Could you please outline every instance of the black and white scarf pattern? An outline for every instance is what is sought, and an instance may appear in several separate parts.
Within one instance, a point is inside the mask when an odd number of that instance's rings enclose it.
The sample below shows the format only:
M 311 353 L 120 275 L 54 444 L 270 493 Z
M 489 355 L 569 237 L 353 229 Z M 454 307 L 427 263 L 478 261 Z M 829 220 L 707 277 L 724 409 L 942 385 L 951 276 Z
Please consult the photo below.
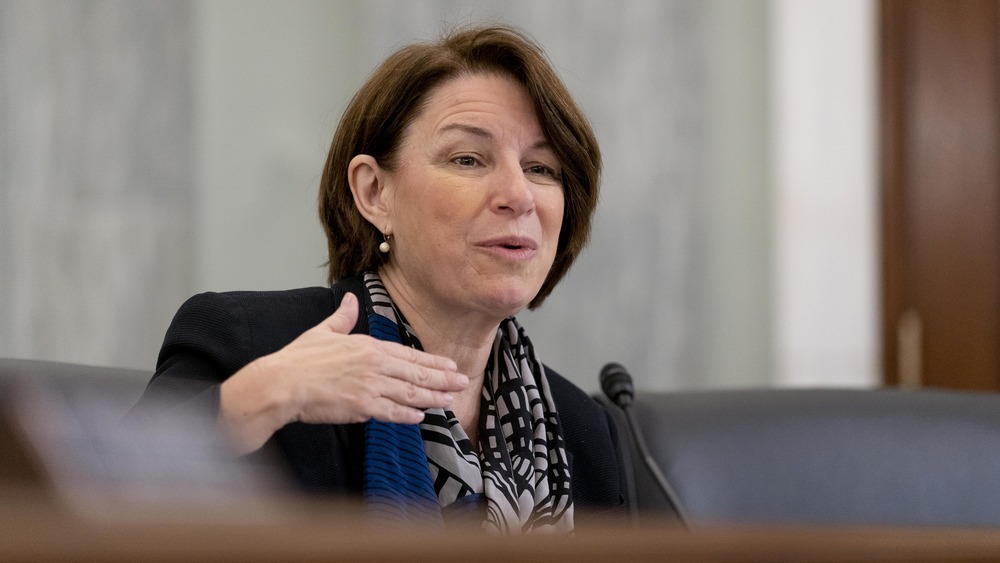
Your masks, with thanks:
M 515 319 L 509 317 L 500 324 L 486 368 L 481 405 L 478 455 L 452 411 L 440 408 L 428 409 L 420 429 L 435 490 L 444 513 L 457 512 L 485 502 L 484 529 L 492 533 L 569 533 L 574 524 L 569 464 L 560 424 L 542 364 L 536 359 L 532 345 Z M 372 312 L 396 322 L 403 344 L 422 349 L 415 334 L 389 296 L 376 273 L 366 273 L 365 280 Z

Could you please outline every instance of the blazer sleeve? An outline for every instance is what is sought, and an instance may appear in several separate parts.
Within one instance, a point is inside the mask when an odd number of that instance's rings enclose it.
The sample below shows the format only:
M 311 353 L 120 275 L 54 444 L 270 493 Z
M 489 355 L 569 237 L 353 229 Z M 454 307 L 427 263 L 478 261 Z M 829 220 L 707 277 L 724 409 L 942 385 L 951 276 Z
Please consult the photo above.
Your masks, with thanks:
M 144 393 L 129 415 L 151 408 L 189 408 L 214 419 L 218 415 L 219 387 L 223 381 L 254 359 L 252 336 L 248 315 L 240 301 L 228 294 L 204 293 L 190 298 L 180 307 L 166 333 L 158 359 L 156 370 Z
M 218 415 L 220 384 L 256 358 L 275 352 L 333 313 L 347 290 L 359 295 L 363 288 L 362 281 L 340 281 L 331 288 L 307 288 L 277 291 L 250 291 L 200 294 L 191 298 L 180 307 L 166 333 L 154 374 L 143 395 L 127 416 L 126 421 L 157 423 L 158 415 L 166 408 L 170 417 L 205 417 L 213 425 Z M 306 491 L 321 493 L 357 492 L 361 490 L 362 473 L 360 452 L 363 445 L 363 425 L 308 424 L 293 422 L 278 430 L 261 450 L 249 456 L 267 458 L 276 453 L 286 464 L 296 482 Z M 360 318 L 352 333 L 367 332 L 367 323 Z

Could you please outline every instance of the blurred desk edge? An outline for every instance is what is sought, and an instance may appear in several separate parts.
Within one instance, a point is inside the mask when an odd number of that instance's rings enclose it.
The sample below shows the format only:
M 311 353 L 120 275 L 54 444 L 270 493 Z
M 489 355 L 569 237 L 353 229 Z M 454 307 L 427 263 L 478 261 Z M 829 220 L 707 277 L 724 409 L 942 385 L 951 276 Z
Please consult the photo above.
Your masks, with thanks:
M 665 526 L 587 528 L 570 537 L 532 536 L 492 538 L 475 531 L 365 528 L 354 505 L 312 503 L 297 514 L 287 511 L 270 520 L 215 520 L 175 513 L 169 517 L 127 513 L 101 520 L 84 519 L 47 502 L 25 498 L 4 499 L 0 506 L 0 560 L 42 559 L 123 561 L 128 560 L 274 560 L 335 559 L 339 561 L 504 561 L 709 561 L 971 561 L 1000 560 L 1000 530 L 897 528 L 721 527 L 686 532 Z

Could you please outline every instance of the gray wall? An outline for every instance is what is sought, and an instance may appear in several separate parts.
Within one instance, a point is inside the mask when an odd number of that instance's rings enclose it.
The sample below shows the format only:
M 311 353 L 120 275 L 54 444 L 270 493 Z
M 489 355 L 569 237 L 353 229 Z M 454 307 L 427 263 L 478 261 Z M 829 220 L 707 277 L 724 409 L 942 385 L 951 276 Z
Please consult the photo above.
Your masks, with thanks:
M 180 299 L 193 288 L 197 238 L 192 233 L 194 102 L 192 75 L 192 12 L 187 2 L 81 2 L 0 0 L 0 355 L 128 366 L 151 366 L 165 325 Z
M 767 90 L 767 3 L 687 0 L 453 2 L 39 2 L 0 0 L 0 149 L 0 355 L 152 368 L 163 331 L 183 297 L 198 291 L 322 285 L 325 246 L 315 214 L 315 192 L 327 145 L 349 96 L 375 64 L 400 43 L 436 36 L 444 25 L 486 20 L 513 22 L 539 40 L 591 118 L 605 154 L 605 181 L 591 246 L 545 305 L 522 319 L 546 362 L 592 391 L 601 365 L 613 359 L 627 365 L 645 389 L 767 384 L 772 371 Z

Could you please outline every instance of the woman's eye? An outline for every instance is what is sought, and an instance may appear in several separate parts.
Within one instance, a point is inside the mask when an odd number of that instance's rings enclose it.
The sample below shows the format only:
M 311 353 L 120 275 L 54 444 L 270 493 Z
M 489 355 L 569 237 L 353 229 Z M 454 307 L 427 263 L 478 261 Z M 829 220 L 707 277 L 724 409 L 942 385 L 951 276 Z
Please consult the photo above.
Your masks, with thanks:
M 541 176 L 555 180 L 560 180 L 560 174 L 551 167 L 543 165 L 532 165 L 527 168 L 526 172 L 532 175 Z
M 459 166 L 466 167 L 471 167 L 475 166 L 478 162 L 476 158 L 472 156 L 460 156 L 455 158 L 451 161 Z

